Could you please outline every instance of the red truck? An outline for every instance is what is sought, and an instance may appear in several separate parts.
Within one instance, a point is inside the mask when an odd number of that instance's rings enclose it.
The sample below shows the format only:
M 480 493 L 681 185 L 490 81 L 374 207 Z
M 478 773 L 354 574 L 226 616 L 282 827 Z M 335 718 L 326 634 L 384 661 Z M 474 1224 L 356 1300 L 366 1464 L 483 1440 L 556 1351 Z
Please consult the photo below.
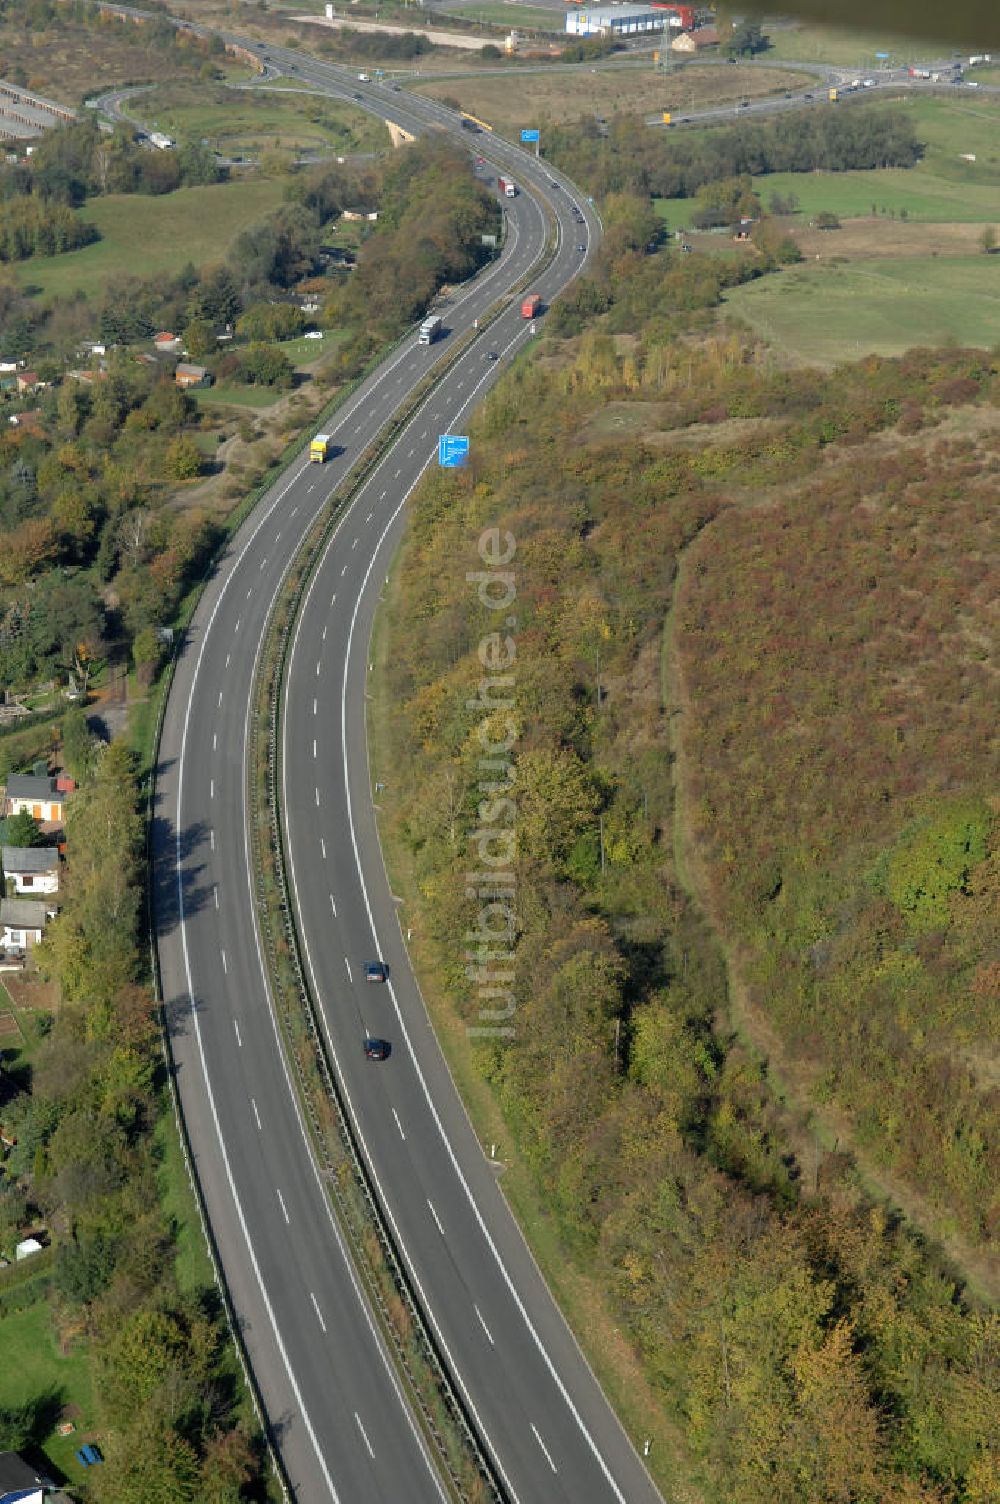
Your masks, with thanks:
M 521 314 L 524 319 L 534 319 L 540 314 L 542 306 L 542 301 L 540 295 L 534 293 L 526 296 L 523 300 L 521 306 Z

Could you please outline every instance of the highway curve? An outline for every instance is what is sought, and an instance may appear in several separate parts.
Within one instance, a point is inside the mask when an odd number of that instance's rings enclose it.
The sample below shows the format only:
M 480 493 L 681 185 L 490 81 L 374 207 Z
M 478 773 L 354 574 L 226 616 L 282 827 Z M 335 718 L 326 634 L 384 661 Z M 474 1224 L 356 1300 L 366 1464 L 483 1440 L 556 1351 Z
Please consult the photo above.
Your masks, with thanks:
M 178 656 L 159 749 L 153 828 L 155 916 L 162 984 L 180 1097 L 210 1220 L 259 1390 L 295 1496 L 302 1501 L 438 1500 L 443 1492 L 353 1277 L 306 1141 L 274 1024 L 255 925 L 246 821 L 250 687 L 268 612 L 289 563 L 332 489 L 440 354 L 409 336 L 327 424 L 344 453 L 322 468 L 298 459 L 232 539 L 202 596 Z M 500 367 L 486 353 L 514 354 L 531 335 L 515 306 L 477 340 L 419 409 L 341 522 L 314 581 L 296 639 L 283 725 L 287 836 L 308 962 L 361 1144 L 400 1246 L 467 1404 L 512 1500 L 652 1501 L 658 1497 L 543 1284 L 473 1136 L 434 1041 L 405 955 L 382 868 L 367 776 L 363 705 L 368 637 L 380 579 L 400 533 L 404 501 L 435 449 L 438 432 L 457 431 Z M 583 225 L 569 211 L 580 196 L 514 148 L 480 136 L 480 147 L 532 189 L 508 204 L 509 232 L 502 258 L 456 295 L 444 312 L 450 340 L 467 330 L 538 261 L 550 230 L 541 201 L 547 199 L 558 227 L 558 253 L 536 289 L 549 298 L 574 276 L 599 227 L 587 204 Z M 413 131 L 444 127 L 468 144 L 453 115 L 436 103 L 357 84 L 349 72 L 253 42 L 255 50 L 333 94 L 363 94 L 365 106 Z M 390 962 L 393 979 L 375 1004 L 359 975 L 364 959 L 378 952 Z M 393 1039 L 393 1056 L 381 1067 L 364 1060 L 360 1041 L 365 1024 Z

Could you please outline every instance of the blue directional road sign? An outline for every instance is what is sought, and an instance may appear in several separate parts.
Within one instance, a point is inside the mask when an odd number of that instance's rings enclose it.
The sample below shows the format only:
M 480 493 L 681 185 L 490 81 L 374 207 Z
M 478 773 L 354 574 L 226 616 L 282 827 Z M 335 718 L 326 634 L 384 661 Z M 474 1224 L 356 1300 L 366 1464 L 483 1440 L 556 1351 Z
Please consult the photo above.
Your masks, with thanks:
M 465 436 L 446 435 L 439 435 L 438 448 L 438 462 L 440 467 L 454 468 L 463 466 L 467 460 L 469 452 L 469 438 Z
M 535 128 L 521 129 L 520 138 L 523 143 L 531 143 L 538 142 L 540 138 L 540 134 L 539 129 Z

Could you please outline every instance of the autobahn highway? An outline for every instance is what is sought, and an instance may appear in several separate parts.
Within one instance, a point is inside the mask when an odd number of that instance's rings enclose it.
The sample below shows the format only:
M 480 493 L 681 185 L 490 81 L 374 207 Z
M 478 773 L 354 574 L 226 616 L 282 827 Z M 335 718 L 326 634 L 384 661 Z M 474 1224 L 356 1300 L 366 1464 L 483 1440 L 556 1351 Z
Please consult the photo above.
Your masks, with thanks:
M 335 486 L 435 360 L 441 347 L 420 348 L 411 335 L 326 425 L 344 452 L 322 468 L 297 460 L 232 540 L 208 582 L 178 656 L 159 751 L 152 836 L 157 947 L 180 1099 L 210 1220 L 254 1375 L 297 1500 L 437 1500 L 443 1490 L 356 1284 L 307 1144 L 273 1018 L 254 919 L 246 809 L 251 681 L 268 612 L 294 553 Z M 520 1501 L 655 1501 L 658 1496 L 550 1298 L 475 1141 L 423 1013 L 386 888 L 367 778 L 363 702 L 367 641 L 378 585 L 401 529 L 404 501 L 435 450 L 438 432 L 454 431 L 530 333 L 514 305 L 477 338 L 418 410 L 342 520 L 318 575 L 297 637 L 285 725 L 288 839 L 309 963 L 359 1138 L 424 1307 L 508 1495 Z M 588 204 L 573 218 L 574 191 L 517 149 L 479 136 L 479 147 L 531 189 L 508 204 L 509 230 L 503 255 L 443 309 L 450 339 L 460 336 L 536 263 L 554 232 L 556 255 L 532 287 L 548 299 L 574 276 L 599 227 Z M 331 93 L 353 95 L 412 132 L 444 128 L 469 145 L 452 114 L 433 102 L 360 86 L 346 71 L 262 45 L 275 62 Z M 375 946 L 393 966 L 381 1006 L 396 1009 L 392 1059 L 378 1067 L 361 1050 L 362 962 Z

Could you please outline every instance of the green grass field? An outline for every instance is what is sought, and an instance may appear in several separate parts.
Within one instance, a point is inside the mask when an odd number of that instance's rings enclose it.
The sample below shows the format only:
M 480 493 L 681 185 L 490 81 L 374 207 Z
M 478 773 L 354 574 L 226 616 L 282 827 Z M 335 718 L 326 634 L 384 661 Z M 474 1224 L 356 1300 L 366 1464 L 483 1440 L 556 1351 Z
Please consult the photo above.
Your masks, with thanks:
M 232 406 L 254 410 L 263 410 L 273 406 L 284 397 L 287 393 L 277 388 L 262 386 L 252 386 L 235 383 L 219 383 L 210 387 L 194 391 L 191 394 L 201 407 Z
M 79 213 L 97 225 L 103 238 L 89 246 L 49 258 L 35 258 L 16 267 L 19 283 L 45 297 L 71 294 L 78 289 L 88 296 L 101 293 L 109 280 L 126 275 L 176 274 L 188 261 L 200 265 L 223 260 L 230 243 L 243 230 L 260 220 L 281 201 L 284 184 L 279 180 L 256 178 L 211 186 L 186 188 L 160 198 L 141 195 L 112 195 L 92 200 Z
M 388 132 L 382 123 L 353 106 L 287 88 L 235 89 L 175 82 L 163 85 L 135 97 L 130 111 L 150 126 L 181 140 L 204 141 L 225 156 L 254 155 L 273 147 L 294 151 L 331 150 L 338 154 L 376 151 L 390 147 Z
M 879 212 L 905 212 L 910 219 L 941 222 L 987 222 L 1000 219 L 1000 99 L 956 91 L 954 96 L 898 97 L 880 102 L 909 116 L 925 149 L 923 158 L 913 169 L 893 168 L 866 171 L 767 174 L 753 180 L 765 208 L 772 193 L 797 195 L 801 219 L 806 220 L 822 210 L 829 210 L 843 218 L 870 215 L 874 204 Z M 689 223 L 690 200 L 656 199 L 655 207 L 672 229 Z M 963 161 L 963 153 L 974 154 L 976 162 Z
M 83 1471 L 73 1456 L 75 1451 L 90 1432 L 96 1418 L 89 1366 L 85 1352 L 77 1346 L 64 1355 L 59 1349 L 54 1338 L 47 1303 L 42 1300 L 0 1321 L 0 1408 L 14 1408 L 48 1395 L 54 1395 L 64 1405 L 74 1406 L 77 1431 L 65 1439 L 53 1433 L 41 1441 L 46 1454 L 74 1483 L 80 1480 Z
M 829 364 L 873 353 L 899 355 L 916 344 L 935 345 L 954 343 L 991 347 L 1000 340 L 1000 257 L 976 257 L 859 261 L 847 265 L 805 264 L 737 288 L 726 295 L 726 306 L 787 357 L 810 363 Z
M 754 187 L 766 209 L 772 194 L 798 196 L 798 214 L 804 221 L 827 209 L 842 218 L 861 217 L 875 212 L 900 214 L 903 210 L 912 220 L 984 222 L 1000 215 L 1000 190 L 994 187 L 961 181 L 962 174 L 937 173 L 920 164 L 912 169 L 879 169 L 872 171 L 836 173 L 776 173 L 754 179 Z M 665 201 L 667 222 L 679 211 L 680 201 Z

